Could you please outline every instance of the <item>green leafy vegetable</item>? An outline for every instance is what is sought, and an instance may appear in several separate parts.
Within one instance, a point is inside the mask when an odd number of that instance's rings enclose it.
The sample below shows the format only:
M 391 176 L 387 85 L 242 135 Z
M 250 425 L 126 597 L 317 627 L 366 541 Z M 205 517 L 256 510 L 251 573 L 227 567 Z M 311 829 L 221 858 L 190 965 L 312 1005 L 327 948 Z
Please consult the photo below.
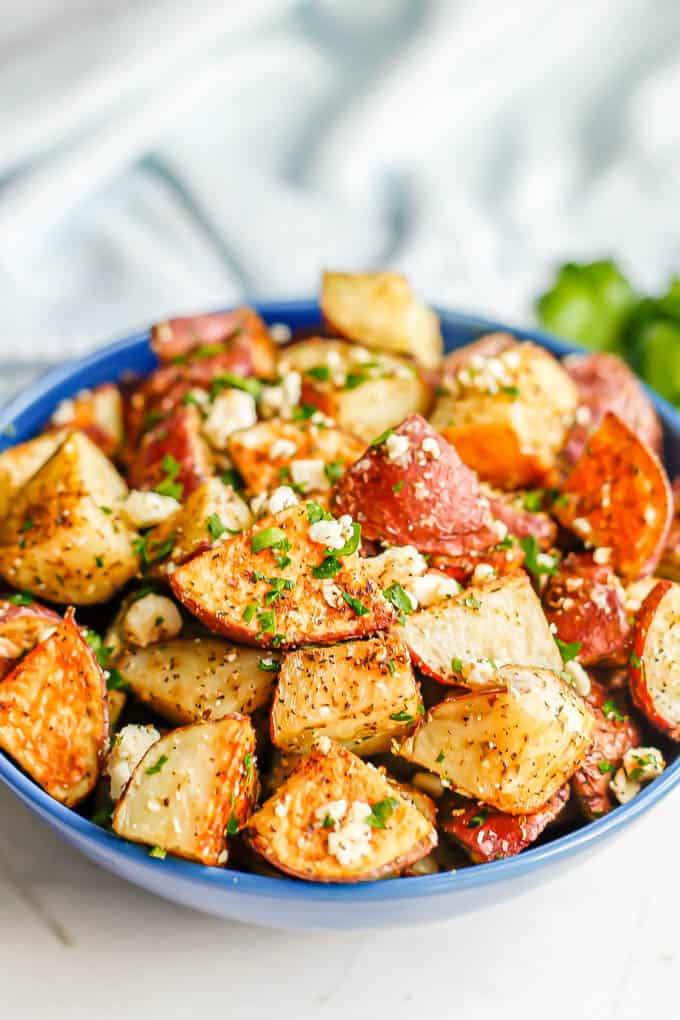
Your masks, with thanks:
M 623 348 L 621 334 L 624 323 L 637 302 L 637 296 L 631 284 L 610 259 L 584 264 L 568 263 L 561 267 L 551 288 L 538 299 L 536 307 L 542 325 L 553 332 L 582 344 L 593 350 L 621 352 Z
M 255 533 L 252 538 L 251 545 L 253 553 L 258 553 L 264 550 L 272 548 L 281 548 L 283 543 L 287 541 L 285 532 L 281 529 L 277 527 L 268 527 L 259 532 Z
M 562 641 L 555 635 L 555 642 L 557 645 L 565 665 L 569 662 L 575 660 L 579 653 L 582 647 L 582 642 L 567 643 Z
M 529 535 L 519 540 L 525 556 L 524 563 L 524 567 L 537 579 L 544 575 L 553 575 L 557 573 L 557 566 L 555 558 L 546 554 L 541 551 L 538 541 L 534 535 Z
M 162 754 L 154 764 L 145 770 L 147 775 L 153 775 L 161 772 L 162 769 L 168 760 L 168 756 L 163 754 Z
M 371 828 L 378 829 L 384 829 L 395 808 L 398 807 L 399 801 L 392 797 L 387 797 L 381 801 L 377 802 L 371 806 L 371 814 L 367 817 L 366 822 Z
M 351 607 L 357 616 L 363 616 L 368 614 L 369 610 L 361 601 L 347 592 L 343 591 L 342 596 L 343 600 Z

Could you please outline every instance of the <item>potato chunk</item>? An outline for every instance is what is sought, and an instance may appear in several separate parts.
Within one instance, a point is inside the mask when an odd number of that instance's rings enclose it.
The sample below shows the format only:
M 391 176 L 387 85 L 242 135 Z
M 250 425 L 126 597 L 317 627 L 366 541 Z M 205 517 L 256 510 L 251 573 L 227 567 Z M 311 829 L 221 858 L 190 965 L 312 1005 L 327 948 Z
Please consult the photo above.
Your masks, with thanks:
M 272 743 L 289 752 L 308 752 L 318 736 L 327 735 L 362 756 L 388 750 L 391 738 L 404 734 L 417 718 L 421 705 L 419 692 L 406 648 L 397 634 L 391 634 L 362 641 L 353 641 L 328 647 L 302 648 L 283 656 L 271 716 Z
M 354 882 L 375 879 L 402 869 L 427 854 L 437 843 L 436 830 L 413 804 L 399 794 L 383 775 L 347 750 L 323 738 L 310 755 L 302 761 L 271 798 L 250 819 L 245 835 L 252 848 L 278 870 L 302 879 L 323 882 Z
M 406 616 L 403 637 L 418 668 L 443 683 L 476 686 L 490 682 L 498 666 L 511 664 L 546 668 L 559 672 L 562 668 L 562 658 L 550 630 L 542 608 L 527 576 L 523 573 L 516 573 L 464 590 L 446 601 Z
M 399 754 L 447 780 L 457 792 L 512 814 L 528 814 L 539 810 L 571 776 L 583 760 L 590 745 L 594 723 L 593 714 L 580 696 L 554 673 L 547 669 L 507 666 L 498 671 L 491 686 L 451 697 L 433 707 L 411 735 L 397 747 Z
M 440 398 L 431 417 L 431 424 L 455 446 L 464 462 L 477 471 L 480 477 L 501 489 L 513 489 L 543 484 L 557 464 L 557 456 L 563 445 L 577 407 L 578 397 L 574 384 L 556 359 L 546 351 L 529 342 L 517 344 L 491 357 L 477 356 L 477 360 L 444 381 L 446 391 Z
M 365 348 L 342 341 L 315 338 L 297 343 L 283 350 L 278 368 L 283 375 L 292 370 L 302 375 L 301 403 L 317 408 L 340 426 L 366 442 L 370 442 L 388 428 L 396 427 L 410 413 L 426 413 L 430 403 L 429 388 L 413 364 L 398 356 L 369 351 Z
M 636 706 L 655 727 L 676 741 L 680 741 L 680 585 L 666 580 L 659 582 L 646 597 L 637 615 L 633 637 L 633 649 L 630 657 L 629 674 L 630 691 Z
M 55 452 L 64 441 L 68 433 L 65 429 L 58 432 L 50 432 L 11 447 L 0 453 L 0 521 L 9 510 L 16 494 Z
M 259 493 L 293 481 L 294 464 L 301 462 L 320 462 L 323 488 L 327 488 L 341 476 L 346 466 L 359 458 L 364 450 L 364 443 L 344 430 L 309 420 L 296 422 L 274 418 L 235 433 L 229 438 L 229 454 L 250 493 Z
M 108 460 L 84 433 L 74 432 L 15 497 L 10 511 L 0 526 L 0 574 L 11 584 L 56 603 L 93 604 L 107 601 L 136 573 L 138 560 L 132 544 L 136 534 L 128 528 L 117 504 L 128 494 L 125 484 Z
M 180 500 L 185 499 L 203 483 L 213 472 L 211 456 L 207 445 L 202 436 L 202 418 L 195 405 L 179 406 L 146 433 L 134 453 L 128 473 L 128 480 L 132 488 L 144 490 L 154 489 L 162 494 L 171 495 Z
M 153 743 L 136 767 L 113 816 L 113 829 L 117 834 L 134 842 L 153 845 L 173 854 L 208 865 L 224 864 L 227 860 L 227 837 L 235 834 L 248 818 L 257 794 L 257 775 L 255 761 L 255 734 L 247 717 L 233 715 L 219 720 L 187 726 L 170 732 Z
M 369 347 L 411 355 L 426 368 L 435 369 L 441 361 L 443 346 L 438 317 L 433 311 L 416 300 L 405 278 L 400 274 L 392 272 L 360 273 L 324 272 L 320 302 L 326 321 L 335 332 Z
M 113 456 L 122 444 L 124 436 L 122 398 L 118 386 L 112 383 L 106 383 L 89 390 L 81 391 L 71 398 L 67 398 L 58 405 L 50 420 L 50 429 L 60 432 L 64 429 L 82 431 L 109 457 Z
M 26 596 L 22 595 L 0 599 L 0 658 L 16 659 L 48 636 L 62 620 L 57 613 Z
M 102 670 L 69 611 L 51 635 L 26 654 L 0 684 L 0 748 L 6 752 L 53 798 L 72 807 L 85 798 L 94 788 L 108 743 L 108 727 L 106 687 Z
M 270 698 L 276 680 L 277 656 L 269 654 L 265 656 L 256 650 L 238 647 L 218 638 L 207 637 L 179 638 L 146 648 L 125 650 L 115 661 L 116 668 L 135 696 L 167 719 L 178 724 L 214 719 L 234 713 L 250 713 L 266 704 Z
M 315 503 L 297 505 L 260 520 L 254 527 L 193 558 L 173 572 L 170 583 L 177 598 L 212 631 L 243 643 L 284 648 L 311 643 L 331 644 L 341 640 L 365 636 L 386 628 L 395 617 L 391 606 L 364 572 L 358 554 L 348 548 L 358 547 L 357 532 L 350 521 L 335 521 Z

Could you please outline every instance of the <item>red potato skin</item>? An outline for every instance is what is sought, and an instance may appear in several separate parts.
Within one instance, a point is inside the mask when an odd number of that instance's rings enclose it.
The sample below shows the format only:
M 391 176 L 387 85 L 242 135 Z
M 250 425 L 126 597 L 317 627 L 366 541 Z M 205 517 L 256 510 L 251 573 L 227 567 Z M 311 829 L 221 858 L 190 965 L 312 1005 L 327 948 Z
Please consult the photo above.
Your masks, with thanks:
M 61 617 L 53 610 L 35 601 L 25 607 L 0 599 L 0 655 L 5 656 L 11 667 L 14 656 L 9 654 L 13 645 L 21 653 L 28 651 L 43 639 L 45 632 L 61 623 Z M 0 667 L 0 677 L 2 672 Z
M 270 376 L 275 372 L 276 348 L 270 336 L 265 323 L 252 308 L 243 307 L 229 311 L 167 320 L 152 327 L 150 346 L 161 362 L 167 363 L 190 354 L 197 348 L 204 345 L 224 345 L 224 353 L 242 351 L 249 353 L 252 371 L 247 374 Z
M 662 429 L 655 410 L 638 379 L 626 364 L 616 355 L 604 353 L 589 354 L 568 356 L 563 362 L 563 366 L 577 387 L 580 398 L 580 406 L 587 408 L 590 413 L 590 421 L 585 424 L 574 424 L 568 436 L 564 451 L 564 458 L 569 465 L 574 465 L 581 455 L 589 436 L 602 422 L 607 412 L 615 413 L 658 455 L 662 451 Z
M 470 363 L 471 358 L 477 356 L 486 359 L 494 357 L 513 347 L 518 346 L 518 342 L 510 333 L 496 332 L 482 336 L 477 340 L 453 351 L 444 358 L 442 375 L 444 379 L 453 377 Z
M 72 418 L 66 422 L 50 423 L 44 431 L 51 432 L 59 432 L 66 428 L 84 432 L 99 449 L 111 459 L 118 452 L 119 442 L 117 437 L 111 435 L 95 422 L 93 415 L 94 410 L 92 396 L 109 390 L 118 390 L 117 386 L 112 383 L 105 383 L 93 389 L 91 396 L 89 393 L 73 397 L 74 412 Z
M 477 565 L 488 565 L 494 568 L 497 577 L 504 576 L 517 571 L 522 566 L 525 556 L 521 547 L 517 542 L 506 548 L 493 548 L 455 557 L 433 555 L 430 561 L 430 566 L 452 577 L 460 583 L 464 584 L 470 581 Z
M 208 449 L 201 436 L 201 418 L 196 406 L 190 405 L 177 408 L 168 418 L 154 426 L 144 437 L 130 466 L 128 473 L 128 482 L 132 488 L 146 490 L 153 489 L 167 476 L 162 463 L 165 456 L 170 454 L 182 467 L 175 480 L 183 487 L 182 495 L 184 499 L 198 488 L 213 472 Z
M 481 492 L 476 474 L 464 465 L 453 447 L 419 415 L 413 413 L 394 432 L 399 436 L 405 436 L 411 441 L 406 463 L 390 460 L 385 442 L 370 447 L 339 481 L 334 491 L 333 508 L 337 514 L 351 514 L 362 526 L 362 533 L 367 539 L 384 540 L 394 544 L 411 544 L 424 553 L 456 557 L 489 548 L 498 543 L 498 534 L 492 528 L 493 521 L 488 500 Z M 431 440 L 437 444 L 439 456 L 434 458 L 422 451 L 423 440 Z
M 519 539 L 526 538 L 531 536 L 535 537 L 542 550 L 548 550 L 554 545 L 557 537 L 557 525 L 547 513 L 530 511 L 514 506 L 511 497 L 505 494 L 497 493 L 488 493 L 492 516 L 506 525 L 509 533 Z
M 581 642 L 578 661 L 584 666 L 623 664 L 628 658 L 631 630 L 625 606 L 625 592 L 614 571 L 607 565 L 597 565 L 590 553 L 572 553 L 561 563 L 557 573 L 549 578 L 542 595 L 545 613 L 549 622 L 555 625 L 557 638 L 566 643 Z
M 640 745 L 642 737 L 639 727 L 631 715 L 629 702 L 625 690 L 616 692 L 591 679 L 591 690 L 586 700 L 592 709 L 595 717 L 595 727 L 593 733 L 593 745 L 571 780 L 573 795 L 586 820 L 592 820 L 609 812 L 616 805 L 609 788 L 610 782 L 626 751 Z M 604 713 L 603 707 L 607 698 L 614 702 L 623 720 Z M 599 765 L 606 762 L 612 768 L 602 773 Z
M 517 855 L 537 839 L 549 824 L 555 820 L 565 807 L 570 797 L 570 788 L 568 783 L 561 787 L 539 811 L 526 815 L 511 815 L 494 808 L 490 808 L 456 794 L 447 797 L 439 810 L 439 829 L 461 847 L 476 865 Z M 479 817 L 484 818 L 480 825 L 476 823 Z
M 615 414 L 608 412 L 597 430 L 591 434 L 582 455 L 562 486 L 561 500 L 554 504 L 554 513 L 560 524 L 577 534 L 583 535 L 575 525 L 578 520 L 586 520 L 589 529 L 586 536 L 589 544 L 610 548 L 612 552 L 612 567 L 624 577 L 631 580 L 651 574 L 659 561 L 671 525 L 673 510 L 670 484 L 663 466 L 654 452 L 639 439 L 626 423 Z M 609 500 L 605 506 L 603 495 L 605 486 L 609 486 Z
M 630 660 L 628 677 L 631 696 L 635 705 L 655 728 L 666 734 L 675 741 L 680 742 L 680 726 L 675 725 L 661 715 L 658 711 L 647 683 L 644 657 L 647 633 L 654 616 L 662 600 L 674 586 L 672 581 L 662 580 L 649 593 L 637 614 L 633 637 L 633 652 Z

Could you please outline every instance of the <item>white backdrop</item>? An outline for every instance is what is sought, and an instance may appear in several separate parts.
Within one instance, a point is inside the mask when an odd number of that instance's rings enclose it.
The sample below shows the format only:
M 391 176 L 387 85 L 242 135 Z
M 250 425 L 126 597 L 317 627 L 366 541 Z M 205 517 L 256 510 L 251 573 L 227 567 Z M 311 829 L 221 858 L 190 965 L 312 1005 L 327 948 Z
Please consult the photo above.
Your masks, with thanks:
M 4 359 L 57 358 L 171 311 L 219 305 L 244 292 L 259 296 L 298 295 L 314 291 L 321 266 L 403 267 L 426 297 L 519 320 L 530 314 L 531 300 L 559 259 L 614 253 L 646 286 L 659 286 L 680 261 L 677 212 L 680 195 L 680 4 L 675 0 L 515 0 L 306 0 L 192 0 L 42 0 L 28 4 L 9 0 L 0 23 L 0 347 Z

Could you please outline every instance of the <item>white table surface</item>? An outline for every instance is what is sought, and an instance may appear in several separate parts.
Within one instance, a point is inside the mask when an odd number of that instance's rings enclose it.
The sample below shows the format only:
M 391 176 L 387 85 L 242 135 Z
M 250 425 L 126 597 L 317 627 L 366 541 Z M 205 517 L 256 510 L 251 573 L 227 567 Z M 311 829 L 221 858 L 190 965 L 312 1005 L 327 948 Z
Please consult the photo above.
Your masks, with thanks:
M 474 1017 L 478 1020 L 637 1020 L 677 1016 L 680 825 L 680 790 L 583 866 L 510 903 L 428 928 L 333 934 L 270 931 L 210 918 L 155 898 L 101 870 L 70 850 L 5 789 L 0 787 L 0 1016 L 5 1020 L 143 1020 L 193 1017 L 258 1018 L 355 1018 Z

